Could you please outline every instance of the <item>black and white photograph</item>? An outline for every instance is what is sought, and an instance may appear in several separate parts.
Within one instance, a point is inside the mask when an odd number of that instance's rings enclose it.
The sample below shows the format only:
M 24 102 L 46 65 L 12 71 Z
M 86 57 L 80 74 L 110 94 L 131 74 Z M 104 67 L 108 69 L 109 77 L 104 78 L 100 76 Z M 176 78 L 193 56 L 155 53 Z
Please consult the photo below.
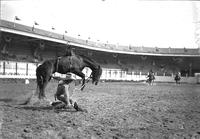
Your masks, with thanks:
M 200 1 L 196 0 L 0 0 L 0 139 L 200 139 Z

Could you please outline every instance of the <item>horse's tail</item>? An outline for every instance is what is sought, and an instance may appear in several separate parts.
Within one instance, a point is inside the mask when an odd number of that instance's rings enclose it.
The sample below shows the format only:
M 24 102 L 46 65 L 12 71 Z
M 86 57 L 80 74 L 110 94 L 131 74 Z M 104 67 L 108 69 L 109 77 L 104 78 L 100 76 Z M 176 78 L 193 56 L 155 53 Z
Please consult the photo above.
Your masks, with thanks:
M 44 82 L 43 76 L 39 75 L 41 76 L 37 76 L 37 84 L 36 95 L 38 95 L 39 99 L 42 95 L 43 97 L 43 93 L 42 89 Z
M 41 89 L 44 83 L 44 79 L 41 73 L 40 66 L 36 69 L 36 75 L 37 79 L 36 77 L 37 81 L 36 79 L 37 85 L 36 94 L 40 96 L 41 96 L 42 90 Z
M 42 67 L 41 64 L 38 68 L 37 66 L 36 73 L 37 81 L 37 85 L 39 85 L 43 83 L 42 71 Z
M 37 76 L 37 87 L 39 87 L 43 85 L 44 81 L 43 77 L 44 76 L 41 75 Z

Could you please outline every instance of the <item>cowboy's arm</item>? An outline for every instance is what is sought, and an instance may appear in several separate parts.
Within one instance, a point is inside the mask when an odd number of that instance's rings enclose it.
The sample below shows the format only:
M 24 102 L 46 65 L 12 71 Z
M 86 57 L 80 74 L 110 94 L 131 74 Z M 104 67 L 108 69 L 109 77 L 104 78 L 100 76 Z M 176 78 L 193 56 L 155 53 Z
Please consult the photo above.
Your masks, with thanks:
M 57 88 L 56 93 L 55 92 L 54 96 L 55 102 L 57 99 L 57 97 L 59 93 L 59 88 Z
M 60 77 L 52 76 L 52 78 L 56 80 L 60 80 Z

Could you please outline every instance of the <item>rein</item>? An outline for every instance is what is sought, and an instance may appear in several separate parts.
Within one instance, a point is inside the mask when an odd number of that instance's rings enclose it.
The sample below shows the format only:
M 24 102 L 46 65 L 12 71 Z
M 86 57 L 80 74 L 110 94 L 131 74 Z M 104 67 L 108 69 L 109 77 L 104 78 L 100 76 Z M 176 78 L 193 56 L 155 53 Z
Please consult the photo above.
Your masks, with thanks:
M 62 57 L 58 57 L 56 63 L 56 68 L 55 72 L 59 71 L 58 70 L 58 65 L 61 58 Z

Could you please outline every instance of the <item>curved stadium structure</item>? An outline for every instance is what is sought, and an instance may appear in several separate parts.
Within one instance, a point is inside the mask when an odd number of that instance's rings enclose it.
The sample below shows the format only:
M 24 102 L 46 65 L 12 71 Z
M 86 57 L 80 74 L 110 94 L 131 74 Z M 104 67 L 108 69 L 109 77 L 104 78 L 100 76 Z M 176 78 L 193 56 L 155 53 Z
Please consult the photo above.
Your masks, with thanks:
M 157 81 L 173 82 L 173 77 L 177 72 L 181 72 L 184 82 L 195 83 L 199 82 L 197 77 L 200 72 L 200 49 L 188 49 L 184 48 L 180 49 L 170 48 L 161 48 L 157 47 L 155 48 L 131 46 L 125 46 L 96 42 L 89 40 L 84 40 L 75 38 L 68 36 L 31 27 L 11 22 L 4 20 L 0 20 L 1 42 L 0 49 L 0 76 L 3 78 L 35 78 L 35 69 L 38 63 L 46 59 L 53 58 L 64 55 L 65 49 L 70 46 L 76 53 L 88 56 L 95 60 L 103 66 L 103 74 L 101 78 L 103 80 L 127 80 L 132 81 L 145 80 L 148 73 L 151 69 L 155 72 Z M 89 70 L 85 70 L 86 74 L 89 74 Z

